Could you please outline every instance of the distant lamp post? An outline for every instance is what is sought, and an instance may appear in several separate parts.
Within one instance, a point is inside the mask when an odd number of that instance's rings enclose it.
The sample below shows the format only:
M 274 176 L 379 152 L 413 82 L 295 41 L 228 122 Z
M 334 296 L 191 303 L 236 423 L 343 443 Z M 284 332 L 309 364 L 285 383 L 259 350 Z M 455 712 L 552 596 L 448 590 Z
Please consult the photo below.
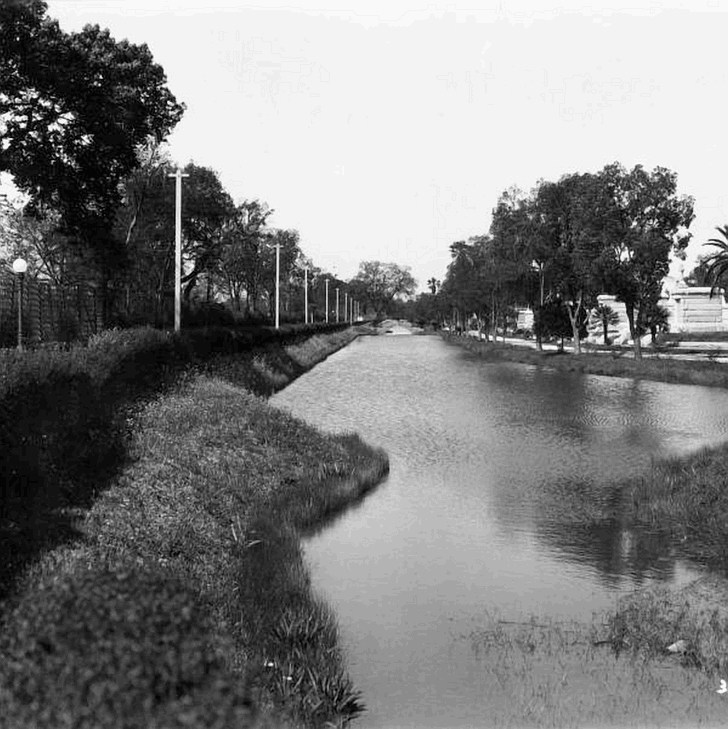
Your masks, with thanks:
M 27 262 L 22 258 L 18 258 L 13 262 L 12 266 L 14 273 L 17 274 L 19 282 L 18 291 L 18 324 L 17 347 L 18 351 L 23 351 L 22 336 L 22 314 L 23 288 L 24 276 L 27 270 Z
M 336 287 L 336 323 L 339 323 L 339 287 Z
M 175 173 L 168 174 L 168 177 L 174 177 L 176 181 L 175 186 L 175 295 L 174 324 L 175 332 L 179 332 L 181 328 L 181 286 L 182 264 L 182 246 L 181 242 L 182 226 L 182 179 L 189 177 L 189 173 L 184 175 L 179 167 Z
M 305 320 L 305 324 L 309 324 L 309 319 L 308 288 L 308 267 L 305 267 L 304 272 L 304 285 L 305 291 L 304 300 Z
M 276 255 L 276 272 L 275 295 L 275 328 L 280 329 L 280 308 L 279 304 L 280 298 L 280 243 L 275 243 Z
M 328 277 L 325 281 L 325 304 L 326 314 L 325 319 L 326 323 L 329 323 L 329 281 Z

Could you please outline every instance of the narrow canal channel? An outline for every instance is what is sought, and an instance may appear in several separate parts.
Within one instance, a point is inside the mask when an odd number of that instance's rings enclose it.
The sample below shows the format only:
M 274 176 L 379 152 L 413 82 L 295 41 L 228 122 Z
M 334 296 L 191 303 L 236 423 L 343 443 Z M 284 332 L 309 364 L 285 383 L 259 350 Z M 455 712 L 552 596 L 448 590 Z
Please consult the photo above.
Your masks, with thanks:
M 618 595 L 653 581 L 682 583 L 699 575 L 698 568 L 681 561 L 665 535 L 638 532 L 613 522 L 587 524 L 573 509 L 585 489 L 609 499 L 615 481 L 647 470 L 652 459 L 681 454 L 728 439 L 728 393 L 723 390 L 540 370 L 525 365 L 487 364 L 436 337 L 384 336 L 358 339 L 272 398 L 272 403 L 329 432 L 353 431 L 389 452 L 391 476 L 361 504 L 304 544 L 314 585 L 336 610 L 352 676 L 368 708 L 358 727 L 477 725 L 486 706 L 471 645 L 463 637 L 494 615 L 510 620 L 527 620 L 530 616 L 585 619 L 611 606 Z

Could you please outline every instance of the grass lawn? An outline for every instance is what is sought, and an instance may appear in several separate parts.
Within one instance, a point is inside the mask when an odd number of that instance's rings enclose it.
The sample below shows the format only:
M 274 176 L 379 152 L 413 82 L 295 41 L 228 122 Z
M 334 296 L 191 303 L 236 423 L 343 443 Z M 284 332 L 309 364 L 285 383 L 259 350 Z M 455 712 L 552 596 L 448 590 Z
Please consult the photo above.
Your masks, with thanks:
M 611 353 L 582 352 L 579 356 L 569 352 L 543 351 L 516 345 L 478 341 L 465 337 L 446 336 L 444 341 L 464 348 L 486 361 L 514 362 L 588 374 L 645 379 L 670 383 L 691 384 L 705 386 L 728 387 L 728 367 L 721 363 L 710 361 L 681 361 L 667 357 L 651 356 L 638 361 L 624 355 L 622 351 Z

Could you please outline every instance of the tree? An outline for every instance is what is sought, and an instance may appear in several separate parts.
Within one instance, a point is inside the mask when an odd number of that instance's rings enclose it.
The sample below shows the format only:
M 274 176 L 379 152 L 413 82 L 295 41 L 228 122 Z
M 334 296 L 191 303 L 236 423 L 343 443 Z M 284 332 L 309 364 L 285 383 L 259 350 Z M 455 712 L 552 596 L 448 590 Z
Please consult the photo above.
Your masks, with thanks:
M 599 233 L 605 202 L 603 189 L 593 175 L 585 174 L 564 175 L 557 183 L 543 182 L 538 189 L 539 235 L 544 251 L 550 251 L 548 258 L 551 275 L 552 293 L 566 309 L 571 324 L 575 355 L 580 353 L 581 324 L 586 312 L 594 303 L 600 288 L 599 265 L 603 242 Z
M 96 268 L 105 284 L 121 262 L 111 234 L 117 208 L 121 201 L 120 184 L 137 165 L 136 148 L 150 136 L 162 140 L 180 119 L 184 110 L 167 88 L 163 69 L 155 63 L 147 46 L 114 41 L 108 31 L 87 24 L 79 33 L 63 33 L 57 22 L 44 16 L 48 5 L 42 0 L 8 0 L 0 5 L 1 70 L 0 101 L 0 170 L 12 173 L 15 185 L 29 195 L 28 213 L 43 215 L 49 208 L 60 214 L 61 231 L 94 253 Z
M 560 338 L 559 349 L 563 350 L 564 339 L 573 336 L 572 322 L 568 312 L 568 307 L 557 297 L 546 301 L 536 309 L 534 316 L 534 332 L 541 338 L 556 337 Z M 579 336 L 584 336 L 586 332 L 586 312 L 580 308 L 579 313 Z
M 221 235 L 224 225 L 236 212 L 232 198 L 224 189 L 216 172 L 210 168 L 198 166 L 191 162 L 185 166 L 184 171 L 188 176 L 183 183 L 183 201 L 182 230 L 184 243 L 183 252 L 185 259 L 193 264 L 191 270 L 182 276 L 185 302 L 189 302 L 192 292 L 203 273 L 207 280 L 206 301 L 210 302 L 214 277 L 217 272 L 221 255 Z M 170 209 L 174 211 L 173 200 Z M 171 193 L 172 184 L 168 185 Z
M 485 253 L 490 239 L 486 237 L 473 237 L 467 242 L 461 240 L 450 245 L 452 259 L 448 267 L 446 277 L 441 289 L 441 294 L 452 313 L 452 324 L 457 329 L 464 328 L 467 317 L 474 312 L 478 318 L 478 329 L 482 332 L 484 322 L 490 312 L 489 303 L 490 298 L 489 293 L 484 287 L 482 278 Z
M 407 266 L 400 266 L 394 263 L 383 263 L 379 261 L 362 261 L 358 273 L 351 282 L 352 294 L 361 299 L 374 310 L 376 317 L 380 317 L 397 297 L 411 296 L 415 291 L 417 284 Z
M 711 287 L 714 283 L 725 289 L 723 282 L 723 276 L 714 277 L 708 274 L 709 264 L 712 254 L 699 256 L 692 270 L 684 276 L 684 281 L 686 285 L 696 287 Z M 708 245 L 707 242 L 702 245 Z
M 220 231 L 220 258 L 217 273 L 218 284 L 222 290 L 230 299 L 235 310 L 239 312 L 242 310 L 242 298 L 246 283 L 246 272 L 244 250 L 244 239 L 248 232 L 246 228 L 248 221 L 248 212 L 244 204 L 238 205 L 235 211 L 223 224 Z
M 628 172 L 618 162 L 605 167 L 598 175 L 611 201 L 611 208 L 605 216 L 601 234 L 606 244 L 602 262 L 604 279 L 608 290 L 624 303 L 634 345 L 636 360 L 641 358 L 640 330 L 644 331 L 646 315 L 657 306 L 663 281 L 669 270 L 671 255 L 683 259 L 691 235 L 687 230 L 694 217 L 694 199 L 688 196 L 676 196 L 677 174 L 661 166 L 648 173 L 640 164 Z
M 123 321 L 164 324 L 166 313 L 172 315 L 171 306 L 165 306 L 174 287 L 174 195 L 173 186 L 168 177 L 174 166 L 164 145 L 151 138 L 137 149 L 138 164 L 122 185 L 122 204 L 117 210 L 113 233 L 116 246 L 121 249 L 126 265 L 119 269 L 112 280 L 116 291 L 115 311 Z
M 269 231 L 264 239 L 264 246 L 262 250 L 261 284 L 267 295 L 269 311 L 269 316 L 273 317 L 275 302 L 276 280 L 276 245 L 280 246 L 279 258 L 280 270 L 280 285 L 281 291 L 291 277 L 295 265 L 301 254 L 299 246 L 299 235 L 297 230 L 277 230 Z
M 603 329 L 603 336 L 604 344 L 606 345 L 610 344 L 608 333 L 609 327 L 618 324 L 619 320 L 619 316 L 612 308 L 605 304 L 599 304 L 594 310 L 595 314 Z
M 654 348 L 658 331 L 664 333 L 669 331 L 669 315 L 667 309 L 658 304 L 650 304 L 641 318 L 641 326 L 640 333 L 641 335 L 649 330 L 651 337 L 651 343 Z
M 701 283 L 707 283 L 711 288 L 711 297 L 716 289 L 720 287 L 727 289 L 723 284 L 728 273 L 728 224 L 721 227 L 716 227 L 722 238 L 711 238 L 702 246 L 710 246 L 718 249 L 699 261 L 692 274 L 702 278 Z

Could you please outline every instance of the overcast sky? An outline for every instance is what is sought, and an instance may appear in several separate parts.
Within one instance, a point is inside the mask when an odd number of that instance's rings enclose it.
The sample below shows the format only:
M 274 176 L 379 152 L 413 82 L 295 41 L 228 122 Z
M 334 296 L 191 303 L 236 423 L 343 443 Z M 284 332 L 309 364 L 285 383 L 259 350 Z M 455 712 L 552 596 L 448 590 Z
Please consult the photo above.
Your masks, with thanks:
M 48 0 L 48 12 L 69 32 L 92 22 L 108 28 L 116 38 L 147 44 L 166 72 L 170 89 L 188 109 L 170 138 L 170 153 L 177 163 L 193 162 L 215 169 L 236 202 L 259 197 L 276 210 L 271 225 L 299 230 L 303 250 L 319 265 L 346 279 L 355 274 L 362 259 L 408 264 L 423 288 L 429 277 L 444 278 L 451 242 L 487 232 L 498 195 L 512 184 L 529 191 L 540 178 L 556 180 L 564 173 L 596 171 L 609 162 L 668 167 L 678 173 L 679 192 L 696 197 L 691 259 L 719 225 L 728 223 L 728 145 L 726 141 L 728 2 L 629 1 L 579 3 L 562 0 L 434 3 L 364 0 L 278 0 L 247 3 L 220 0 Z

